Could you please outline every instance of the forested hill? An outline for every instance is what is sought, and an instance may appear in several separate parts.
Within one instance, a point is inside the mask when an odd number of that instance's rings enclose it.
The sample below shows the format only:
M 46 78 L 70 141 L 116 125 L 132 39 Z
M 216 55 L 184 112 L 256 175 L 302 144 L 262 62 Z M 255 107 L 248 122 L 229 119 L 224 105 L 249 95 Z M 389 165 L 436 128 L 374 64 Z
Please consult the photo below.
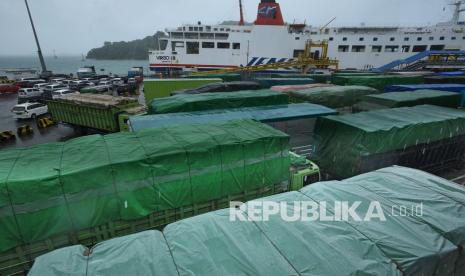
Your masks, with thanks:
M 87 54 L 87 59 L 135 59 L 143 60 L 148 59 L 148 53 L 149 49 L 157 49 L 159 44 L 158 43 L 158 38 L 166 37 L 163 32 L 158 32 L 154 35 L 145 37 L 144 39 L 135 40 L 126 42 L 125 41 L 117 42 L 104 42 L 104 46 L 97 48 L 91 49 Z

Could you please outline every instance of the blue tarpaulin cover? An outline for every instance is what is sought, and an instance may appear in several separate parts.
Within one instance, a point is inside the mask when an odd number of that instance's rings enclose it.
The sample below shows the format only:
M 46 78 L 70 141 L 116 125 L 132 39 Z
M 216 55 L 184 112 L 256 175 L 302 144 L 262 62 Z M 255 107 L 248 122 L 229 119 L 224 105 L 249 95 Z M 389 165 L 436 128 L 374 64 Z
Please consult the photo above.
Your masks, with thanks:
M 460 92 L 465 91 L 465 85 L 463 84 L 421 84 L 417 85 L 394 85 L 388 86 L 385 88 L 385 92 L 394 92 L 407 91 L 426 90 L 424 89 L 432 90 L 436 90 L 454 92 Z
M 235 119 L 252 119 L 263 122 L 276 122 L 294 119 L 318 117 L 323 116 L 337 114 L 335 110 L 319 105 L 307 103 L 298 104 L 280 105 L 229 109 L 225 109 L 180 113 L 161 114 L 142 116 L 138 116 L 130 117 L 130 126 L 133 131 L 138 131 L 144 129 L 151 128 L 164 127 L 172 125 L 200 123 L 207 123 L 234 120 Z

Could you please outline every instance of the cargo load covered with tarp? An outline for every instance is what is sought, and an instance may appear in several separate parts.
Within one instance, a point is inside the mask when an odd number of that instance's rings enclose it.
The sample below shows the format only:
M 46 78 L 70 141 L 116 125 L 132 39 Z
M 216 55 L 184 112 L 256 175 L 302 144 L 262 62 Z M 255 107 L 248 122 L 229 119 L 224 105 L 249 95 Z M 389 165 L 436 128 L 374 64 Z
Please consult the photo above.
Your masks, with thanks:
M 271 90 L 285 93 L 293 91 L 304 90 L 313 88 L 326 87 L 330 87 L 335 85 L 323 83 L 314 83 L 314 84 L 294 85 L 284 85 L 274 86 L 270 88 Z
M 427 104 L 446 107 L 457 108 L 460 104 L 462 96 L 458 93 L 433 90 L 416 90 L 418 91 L 397 92 L 393 92 L 374 95 L 368 95 L 363 97 L 361 102 L 358 104 L 356 109 L 365 111 L 378 109 L 404 107 L 408 107 Z
M 317 117 L 337 114 L 337 111 L 323 106 L 307 103 L 299 104 L 242 108 L 234 109 L 227 109 L 191 112 L 189 113 L 179 113 L 159 114 L 143 116 L 137 116 L 131 117 L 129 123 L 133 131 L 139 131 L 145 129 L 188 124 L 205 124 L 236 119 L 253 119 L 268 124 L 277 129 L 282 131 L 290 136 L 290 143 L 291 147 L 297 147 L 308 146 L 312 144 L 312 136 L 315 122 Z
M 175 91 L 171 93 L 172 96 L 180 94 L 199 94 L 203 93 L 226 92 L 234 92 L 246 90 L 258 90 L 262 88 L 259 83 L 251 81 L 237 81 L 235 82 L 223 82 L 208 84 L 197 88 L 191 89 L 187 89 Z
M 379 110 L 339 116 L 329 116 L 319 118 L 315 127 L 314 136 L 315 151 L 313 157 L 327 174 L 334 178 L 343 178 L 395 164 L 408 166 L 432 171 L 463 159 L 465 151 L 465 113 L 461 110 L 428 105 L 420 106 Z
M 83 248 L 69 247 L 38 257 L 29 275 L 41 275 L 80 274 L 84 271 L 91 271 L 90 275 L 111 275 L 118 272 L 126 274 L 179 275 L 333 275 L 422 275 L 426 276 L 441 275 L 448 276 L 465 275 L 465 258 L 463 250 L 465 243 L 465 188 L 441 178 L 413 169 L 401 167 L 389 167 L 341 181 L 322 182 L 308 186 L 298 191 L 285 193 L 248 202 L 241 208 L 234 209 L 237 220 L 231 220 L 231 210 L 227 209 L 213 212 L 173 223 L 164 228 L 163 234 L 153 231 L 146 232 L 104 242 L 89 250 L 89 256 L 82 256 Z M 265 206 L 265 202 L 279 203 L 282 210 L 270 214 L 267 220 L 258 218 L 248 208 Z M 325 218 L 309 215 L 310 220 L 302 220 L 302 206 L 295 206 L 301 202 L 325 207 Z M 336 202 L 346 202 L 350 206 L 358 204 L 354 215 L 343 216 L 336 208 Z M 405 210 L 405 215 L 400 216 L 401 206 L 414 206 Z M 283 218 L 284 211 L 288 220 Z
M 465 76 L 426 76 L 424 79 L 425 84 L 465 84 Z
M 361 100 L 362 96 L 373 94 L 377 94 L 380 92 L 374 88 L 363 86 L 331 86 L 327 87 L 321 87 L 302 90 L 288 92 L 291 102 L 296 103 L 306 102 L 323 105 L 331 108 L 335 108 L 350 107 Z
M 189 216 L 181 211 L 203 203 L 213 207 L 212 202 L 229 199 L 235 196 L 260 195 L 259 191 L 273 191 L 275 186 L 285 191 L 288 186 L 290 161 L 289 154 L 289 137 L 285 134 L 259 122 L 248 120 L 236 120 L 205 125 L 187 125 L 180 128 L 175 126 L 146 130 L 134 133 L 120 133 L 104 136 L 96 135 L 83 137 L 60 143 L 46 144 L 24 149 L 17 149 L 0 152 L 0 204 L 1 210 L 0 222 L 0 252 L 25 244 L 29 244 L 61 234 L 72 237 L 78 230 L 101 226 L 108 223 L 114 226 L 119 221 L 126 222 L 148 216 L 155 218 L 169 211 L 178 210 L 178 216 Z M 111 234 L 101 229 L 106 237 Z M 109 229 L 114 236 L 118 231 Z
M 413 75 L 415 76 L 387 75 L 363 76 L 353 75 L 355 76 L 343 76 L 333 79 L 333 84 L 340 85 L 356 85 L 367 86 L 375 88 L 380 91 L 384 91 L 385 87 L 390 85 L 401 84 L 422 84 L 424 81 L 423 76 L 419 76 Z
M 282 93 L 269 90 L 257 90 L 255 91 L 243 91 L 232 93 L 208 93 L 193 95 L 178 95 L 166 98 L 153 100 L 149 107 L 149 114 L 158 114 L 199 111 L 217 109 L 238 108 L 245 107 L 264 106 L 285 104 L 289 104 L 289 97 Z
M 296 78 L 291 78 L 287 77 L 289 78 L 257 78 L 253 80 L 257 82 L 263 87 L 261 88 L 269 88 L 273 86 L 284 85 L 298 85 L 311 84 L 315 82 L 312 78 L 306 77 L 307 78 L 302 77 Z
M 394 85 L 388 86 L 385 88 L 385 92 L 393 92 L 406 91 L 427 90 L 435 90 L 453 92 L 465 92 L 465 85 L 463 84 L 420 84 L 418 85 Z

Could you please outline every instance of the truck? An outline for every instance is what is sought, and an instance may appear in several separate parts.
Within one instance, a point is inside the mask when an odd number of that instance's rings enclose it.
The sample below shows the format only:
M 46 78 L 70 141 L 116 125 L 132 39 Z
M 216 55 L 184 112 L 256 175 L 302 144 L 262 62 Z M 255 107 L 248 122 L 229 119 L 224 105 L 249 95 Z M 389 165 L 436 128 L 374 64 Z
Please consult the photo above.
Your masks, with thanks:
M 58 122 L 69 124 L 78 129 L 92 129 L 107 133 L 123 131 L 128 129 L 127 123 L 129 116 L 141 114 L 145 114 L 145 107 L 139 104 L 137 99 L 128 97 L 117 97 L 108 95 L 92 94 L 69 94 L 59 99 L 53 100 L 47 102 L 48 107 L 53 119 Z
M 0 152 L 0 166 L 10 169 L 0 171 L 0 185 L 4 185 L 4 173 L 9 172 L 8 186 L 11 200 L 7 207 L 10 211 L 0 218 L 0 223 L 8 227 L 0 228 L 0 275 L 23 274 L 30 268 L 35 257 L 59 248 L 76 244 L 90 246 L 111 238 L 152 229 L 161 229 L 169 223 L 185 218 L 228 207 L 231 201 L 244 201 L 301 188 L 311 183 L 310 179 L 319 180 L 319 168 L 301 156 L 289 152 L 289 136 L 255 120 L 233 120 L 233 121 L 186 125 L 182 127 L 172 126 L 135 132 L 85 136 L 62 143 L 52 143 L 24 149 L 19 157 L 16 149 Z M 13 155 L 17 162 L 10 162 Z M 21 190 L 21 197 L 14 196 Z M 40 171 L 40 176 L 31 172 Z M 16 209 L 21 204 L 24 208 Z

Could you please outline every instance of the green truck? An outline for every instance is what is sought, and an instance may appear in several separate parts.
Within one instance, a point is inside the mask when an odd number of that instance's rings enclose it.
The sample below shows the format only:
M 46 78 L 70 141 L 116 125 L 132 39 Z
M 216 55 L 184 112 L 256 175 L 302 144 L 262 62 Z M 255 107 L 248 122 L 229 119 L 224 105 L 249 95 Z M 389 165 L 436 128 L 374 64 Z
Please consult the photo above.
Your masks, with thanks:
M 224 81 L 220 78 L 202 78 L 196 79 L 179 78 L 175 79 L 144 79 L 144 92 L 145 102 L 148 106 L 153 99 L 162 98 L 171 96 L 172 92 L 184 89 L 191 89 L 199 87 L 206 84 L 222 82 Z
M 289 154 L 289 136 L 266 125 L 252 120 L 235 120 L 226 122 L 168 127 L 135 132 L 85 136 L 64 142 L 45 144 L 25 149 L 14 149 L 0 152 L 0 178 L 0 187 L 9 187 L 0 196 L 6 213 L 0 217 L 0 224 L 5 226 L 0 229 L 0 275 L 21 274 L 28 270 L 36 257 L 55 249 L 75 244 L 90 246 L 111 238 L 151 229 L 160 229 L 174 221 L 207 212 L 228 207 L 230 201 L 244 201 L 301 188 L 319 178 L 319 170 L 317 166 L 294 154 Z
M 90 94 L 71 94 L 59 99 L 50 101 L 47 103 L 49 111 L 52 115 L 53 119 L 58 122 L 62 122 L 78 128 L 86 128 L 93 129 L 104 132 L 112 132 L 127 131 L 128 127 L 127 123 L 129 116 L 133 116 L 145 113 L 145 107 L 139 104 L 136 98 L 122 97 L 117 97 L 108 95 Z

